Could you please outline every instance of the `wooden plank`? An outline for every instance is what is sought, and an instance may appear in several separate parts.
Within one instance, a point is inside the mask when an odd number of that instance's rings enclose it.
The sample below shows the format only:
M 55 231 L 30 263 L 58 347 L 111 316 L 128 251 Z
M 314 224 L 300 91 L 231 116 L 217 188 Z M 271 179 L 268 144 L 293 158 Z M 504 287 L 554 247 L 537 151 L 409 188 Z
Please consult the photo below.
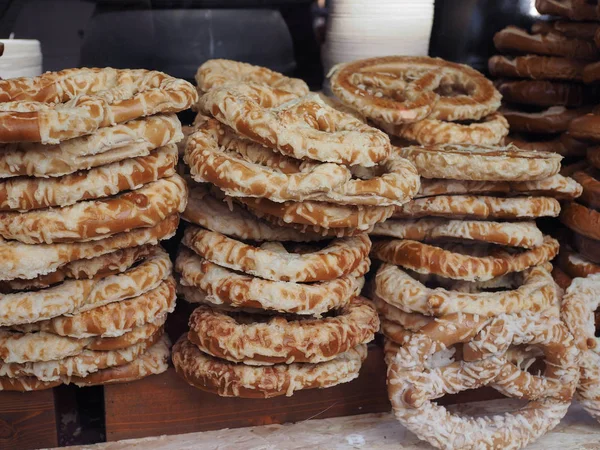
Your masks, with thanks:
M 53 447 L 58 445 L 53 389 L 42 391 L 21 393 L 17 392 L 0 392 L 0 450 L 25 450 L 43 447 Z
M 380 413 L 307 421 L 286 425 L 272 425 L 231 430 L 223 430 L 172 436 L 165 436 L 80 447 L 71 447 L 64 450 L 165 450 L 226 448 L 230 450 L 257 450 L 267 448 L 289 450 L 311 448 L 345 450 L 361 448 L 372 450 L 424 450 L 432 448 L 403 427 L 388 413 Z M 586 413 L 578 404 L 573 404 L 567 415 L 555 429 L 527 447 L 527 450 L 566 450 L 575 449 L 600 450 L 600 425 Z M 491 413 L 504 411 L 512 400 L 497 400 L 488 402 L 451 407 L 465 413 L 477 408 L 479 412 Z
M 106 437 L 108 441 L 165 434 L 176 434 L 219 429 L 301 421 L 317 417 L 332 417 L 386 411 L 390 408 L 386 393 L 385 368 L 380 347 L 373 346 L 358 378 L 352 382 L 327 389 L 301 391 L 290 397 L 281 397 L 262 400 L 230 398 L 223 398 L 194 388 L 188 385 L 171 369 L 164 374 L 147 378 L 131 384 L 105 386 Z

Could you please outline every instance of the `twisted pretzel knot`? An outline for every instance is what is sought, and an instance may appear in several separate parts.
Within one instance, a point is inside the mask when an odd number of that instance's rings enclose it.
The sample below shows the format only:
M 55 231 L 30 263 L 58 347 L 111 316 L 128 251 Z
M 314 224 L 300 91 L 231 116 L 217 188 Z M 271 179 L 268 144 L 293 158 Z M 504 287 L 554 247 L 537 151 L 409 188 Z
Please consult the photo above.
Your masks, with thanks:
M 388 355 L 388 388 L 395 414 L 401 422 L 421 438 L 441 448 L 521 448 L 554 426 L 566 412 L 578 380 L 577 352 L 572 338 L 557 316 L 522 313 L 512 315 L 503 314 L 489 320 L 477 315 L 455 314 L 438 319 L 425 325 L 400 348 L 387 347 L 395 354 Z M 530 400 L 527 406 L 515 412 L 500 416 L 471 418 L 454 415 L 430 401 L 445 395 L 479 387 L 490 385 L 504 393 Z M 540 353 L 507 352 L 509 345 L 532 345 L 542 349 L 547 365 L 542 377 L 521 370 L 523 357 Z M 454 350 L 450 347 L 463 342 L 462 359 L 452 360 Z

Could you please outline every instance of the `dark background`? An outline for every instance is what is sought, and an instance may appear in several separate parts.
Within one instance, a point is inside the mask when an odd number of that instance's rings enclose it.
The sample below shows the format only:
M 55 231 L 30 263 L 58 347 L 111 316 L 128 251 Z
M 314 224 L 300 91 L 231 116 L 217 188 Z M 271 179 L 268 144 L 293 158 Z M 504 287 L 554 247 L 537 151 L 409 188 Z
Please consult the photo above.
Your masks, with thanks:
M 207 59 L 218 57 L 247 61 L 303 78 L 314 88 L 320 88 L 323 76 L 320 60 L 320 45 L 324 37 L 324 24 L 327 14 L 327 1 L 321 4 L 308 0 L 63 0 L 0 0 L 0 38 L 7 38 L 13 31 L 16 38 L 32 38 L 41 40 L 45 71 L 81 66 L 104 66 L 157 69 L 191 81 L 198 66 Z M 437 0 L 434 25 L 430 46 L 431 55 L 469 64 L 484 71 L 487 59 L 493 52 L 492 35 L 508 24 L 528 26 L 531 22 L 530 12 L 533 0 Z

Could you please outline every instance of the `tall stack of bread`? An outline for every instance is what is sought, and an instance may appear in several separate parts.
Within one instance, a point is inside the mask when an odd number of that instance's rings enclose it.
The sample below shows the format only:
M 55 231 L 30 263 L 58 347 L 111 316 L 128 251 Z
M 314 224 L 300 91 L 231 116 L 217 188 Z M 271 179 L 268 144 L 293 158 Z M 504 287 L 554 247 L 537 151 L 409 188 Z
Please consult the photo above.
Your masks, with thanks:
M 421 177 L 421 188 L 413 200 L 397 207 L 390 220 L 376 225 L 370 235 L 373 240 L 371 257 L 380 264 L 369 290 L 379 312 L 385 341 L 389 394 L 396 417 L 422 439 L 439 448 L 521 448 L 555 427 L 567 411 L 579 380 L 579 351 L 571 333 L 560 318 L 562 291 L 554 281 L 550 261 L 558 254 L 559 242 L 538 230 L 535 220 L 540 217 L 556 217 L 560 212 L 560 200 L 573 200 L 581 194 L 581 185 L 559 174 L 561 155 L 500 145 L 509 128 L 499 112 L 500 96 L 490 81 L 468 67 L 425 58 L 386 57 L 340 65 L 331 76 L 332 89 L 341 101 L 401 140 L 392 140 L 395 153 L 413 162 Z M 507 397 L 527 400 L 526 406 L 502 415 L 478 417 L 456 415 L 434 401 L 441 396 L 488 385 Z
M 592 108 L 600 99 L 597 83 L 600 79 L 600 51 L 594 41 L 596 36 L 600 37 L 600 25 L 596 8 L 584 1 L 537 0 L 536 8 L 543 15 L 559 16 L 549 21 L 537 21 L 529 32 L 521 28 L 510 26 L 498 32 L 493 39 L 496 49 L 505 55 L 492 56 L 489 61 L 490 74 L 500 79 L 496 83 L 503 96 L 504 105 L 502 111 L 510 124 L 511 134 L 507 140 L 522 148 L 540 150 L 559 153 L 569 160 L 578 160 L 585 156 L 588 145 L 581 140 L 586 134 L 570 128 L 570 123 L 575 119 L 591 112 Z
M 188 222 L 176 264 L 180 292 L 187 302 L 200 304 L 189 319 L 190 331 L 174 346 L 173 359 L 177 372 L 191 385 L 223 396 L 268 397 L 293 394 L 296 390 L 328 387 L 355 379 L 380 322 L 373 304 L 360 295 L 369 266 L 371 242 L 366 233 L 393 213 L 395 207 L 408 201 L 419 190 L 419 178 L 412 163 L 391 153 L 389 137 L 353 116 L 330 107 L 300 80 L 291 79 L 266 69 L 232 61 L 212 60 L 201 66 L 196 77 L 202 94 L 198 106 L 201 113 L 187 142 L 184 157 L 190 172 L 190 200 L 183 217 Z
M 71 69 L 34 78 L 20 78 L 0 81 L 0 312 L 0 390 L 38 390 L 70 382 L 81 386 L 129 381 L 166 370 L 170 345 L 162 329 L 168 312 L 174 310 L 175 292 L 171 261 L 158 243 L 174 234 L 188 198 L 184 180 L 174 173 L 177 160 L 176 144 L 182 137 L 181 126 L 175 114 L 198 101 L 193 85 L 156 71 L 103 69 Z

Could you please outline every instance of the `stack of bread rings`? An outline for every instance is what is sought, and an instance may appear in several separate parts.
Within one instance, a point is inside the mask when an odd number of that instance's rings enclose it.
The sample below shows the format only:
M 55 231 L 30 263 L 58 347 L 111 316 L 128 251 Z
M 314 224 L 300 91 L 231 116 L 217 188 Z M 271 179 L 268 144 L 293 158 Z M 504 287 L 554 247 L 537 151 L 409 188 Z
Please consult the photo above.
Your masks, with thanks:
M 492 140 L 481 140 L 472 132 L 466 140 L 460 132 L 462 124 L 440 124 L 439 117 L 458 121 L 497 114 L 500 96 L 491 83 L 472 70 L 426 58 L 387 57 L 349 63 L 336 68 L 331 79 L 332 90 L 340 100 L 404 141 L 394 141 L 394 152 L 414 163 L 421 177 L 421 188 L 413 200 L 398 207 L 390 219 L 376 225 L 370 235 L 374 239 L 370 257 L 379 264 L 369 292 L 380 314 L 388 367 L 388 390 L 394 411 L 399 420 L 419 437 L 440 448 L 522 448 L 555 426 L 566 413 L 578 382 L 578 350 L 559 314 L 562 291 L 553 279 L 551 261 L 558 253 L 559 241 L 542 234 L 535 219 L 560 215 L 560 200 L 573 200 L 581 195 L 582 187 L 573 179 L 560 175 L 561 155 L 499 145 L 508 131 L 508 126 Z M 432 402 L 441 396 L 489 385 L 508 397 L 529 400 L 526 407 L 500 416 L 480 418 L 457 416 Z M 436 124 L 419 139 L 399 132 L 419 123 L 420 113 Z M 423 69 L 429 61 L 440 69 Z M 540 375 L 532 372 L 544 361 Z
M 130 381 L 166 370 L 170 346 L 163 329 L 167 313 L 174 309 L 175 289 L 171 262 L 158 243 L 174 234 L 187 201 L 187 188 L 183 179 L 175 174 L 178 141 L 184 136 L 175 113 L 190 107 L 198 100 L 194 86 L 157 71 L 102 69 L 72 69 L 31 78 L 0 80 L 0 297 L 0 390 L 39 390 L 70 382 L 82 386 Z
M 467 66 L 429 57 L 387 56 L 356 61 L 335 66 L 329 74 L 332 91 L 343 104 L 354 109 L 390 135 L 407 143 L 425 145 L 452 144 L 498 145 L 508 133 L 508 122 L 498 111 L 502 98 L 490 81 L 477 71 Z
M 366 233 L 393 213 L 395 208 L 410 200 L 420 188 L 419 177 L 412 163 L 392 153 L 388 136 L 310 91 L 302 82 L 257 66 L 215 59 L 200 66 L 197 76 L 200 114 L 187 141 L 184 158 L 189 167 L 190 197 L 183 218 L 188 222 L 175 266 L 181 295 L 188 302 L 201 304 L 190 316 L 190 329 L 173 348 L 173 362 L 178 373 L 191 385 L 224 396 L 263 398 L 291 394 L 300 389 L 328 387 L 355 379 L 367 352 L 366 346 L 379 328 L 378 314 L 370 301 L 359 296 L 369 267 L 371 243 Z
M 588 2 L 577 0 L 568 1 L 538 0 L 536 4 L 539 13 L 560 16 L 556 19 L 536 22 L 530 32 L 512 25 L 495 34 L 494 43 L 497 50 L 506 55 L 495 55 L 489 61 L 490 74 L 498 78 L 497 85 L 503 97 L 502 112 L 510 124 L 510 135 L 506 140 L 522 148 L 559 153 L 570 160 L 577 160 L 584 156 L 588 145 L 568 129 L 571 121 L 590 112 L 592 107 L 600 98 L 600 92 L 596 85 L 600 78 L 600 51 L 594 41 L 595 36 L 600 36 L 600 25 L 596 11 Z
M 412 160 L 423 175 L 421 197 L 398 209 L 396 217 L 376 226 L 371 235 L 374 239 L 371 258 L 382 262 L 373 281 L 372 296 L 380 315 L 388 366 L 388 392 L 397 418 L 419 437 L 440 448 L 522 448 L 554 427 L 566 413 L 578 382 L 578 350 L 559 314 L 562 291 L 553 279 L 551 261 L 557 254 L 560 246 L 556 240 L 541 233 L 533 219 L 542 215 L 557 215 L 560 208 L 554 197 L 571 198 L 580 194 L 580 186 L 571 179 L 558 175 L 560 156 L 521 150 L 514 147 L 467 149 L 462 146 L 446 146 L 440 152 L 428 148 L 406 147 L 400 152 Z M 453 414 L 433 401 L 439 397 L 489 385 L 507 397 L 528 400 L 526 407 L 504 414 L 490 417 L 466 417 Z

